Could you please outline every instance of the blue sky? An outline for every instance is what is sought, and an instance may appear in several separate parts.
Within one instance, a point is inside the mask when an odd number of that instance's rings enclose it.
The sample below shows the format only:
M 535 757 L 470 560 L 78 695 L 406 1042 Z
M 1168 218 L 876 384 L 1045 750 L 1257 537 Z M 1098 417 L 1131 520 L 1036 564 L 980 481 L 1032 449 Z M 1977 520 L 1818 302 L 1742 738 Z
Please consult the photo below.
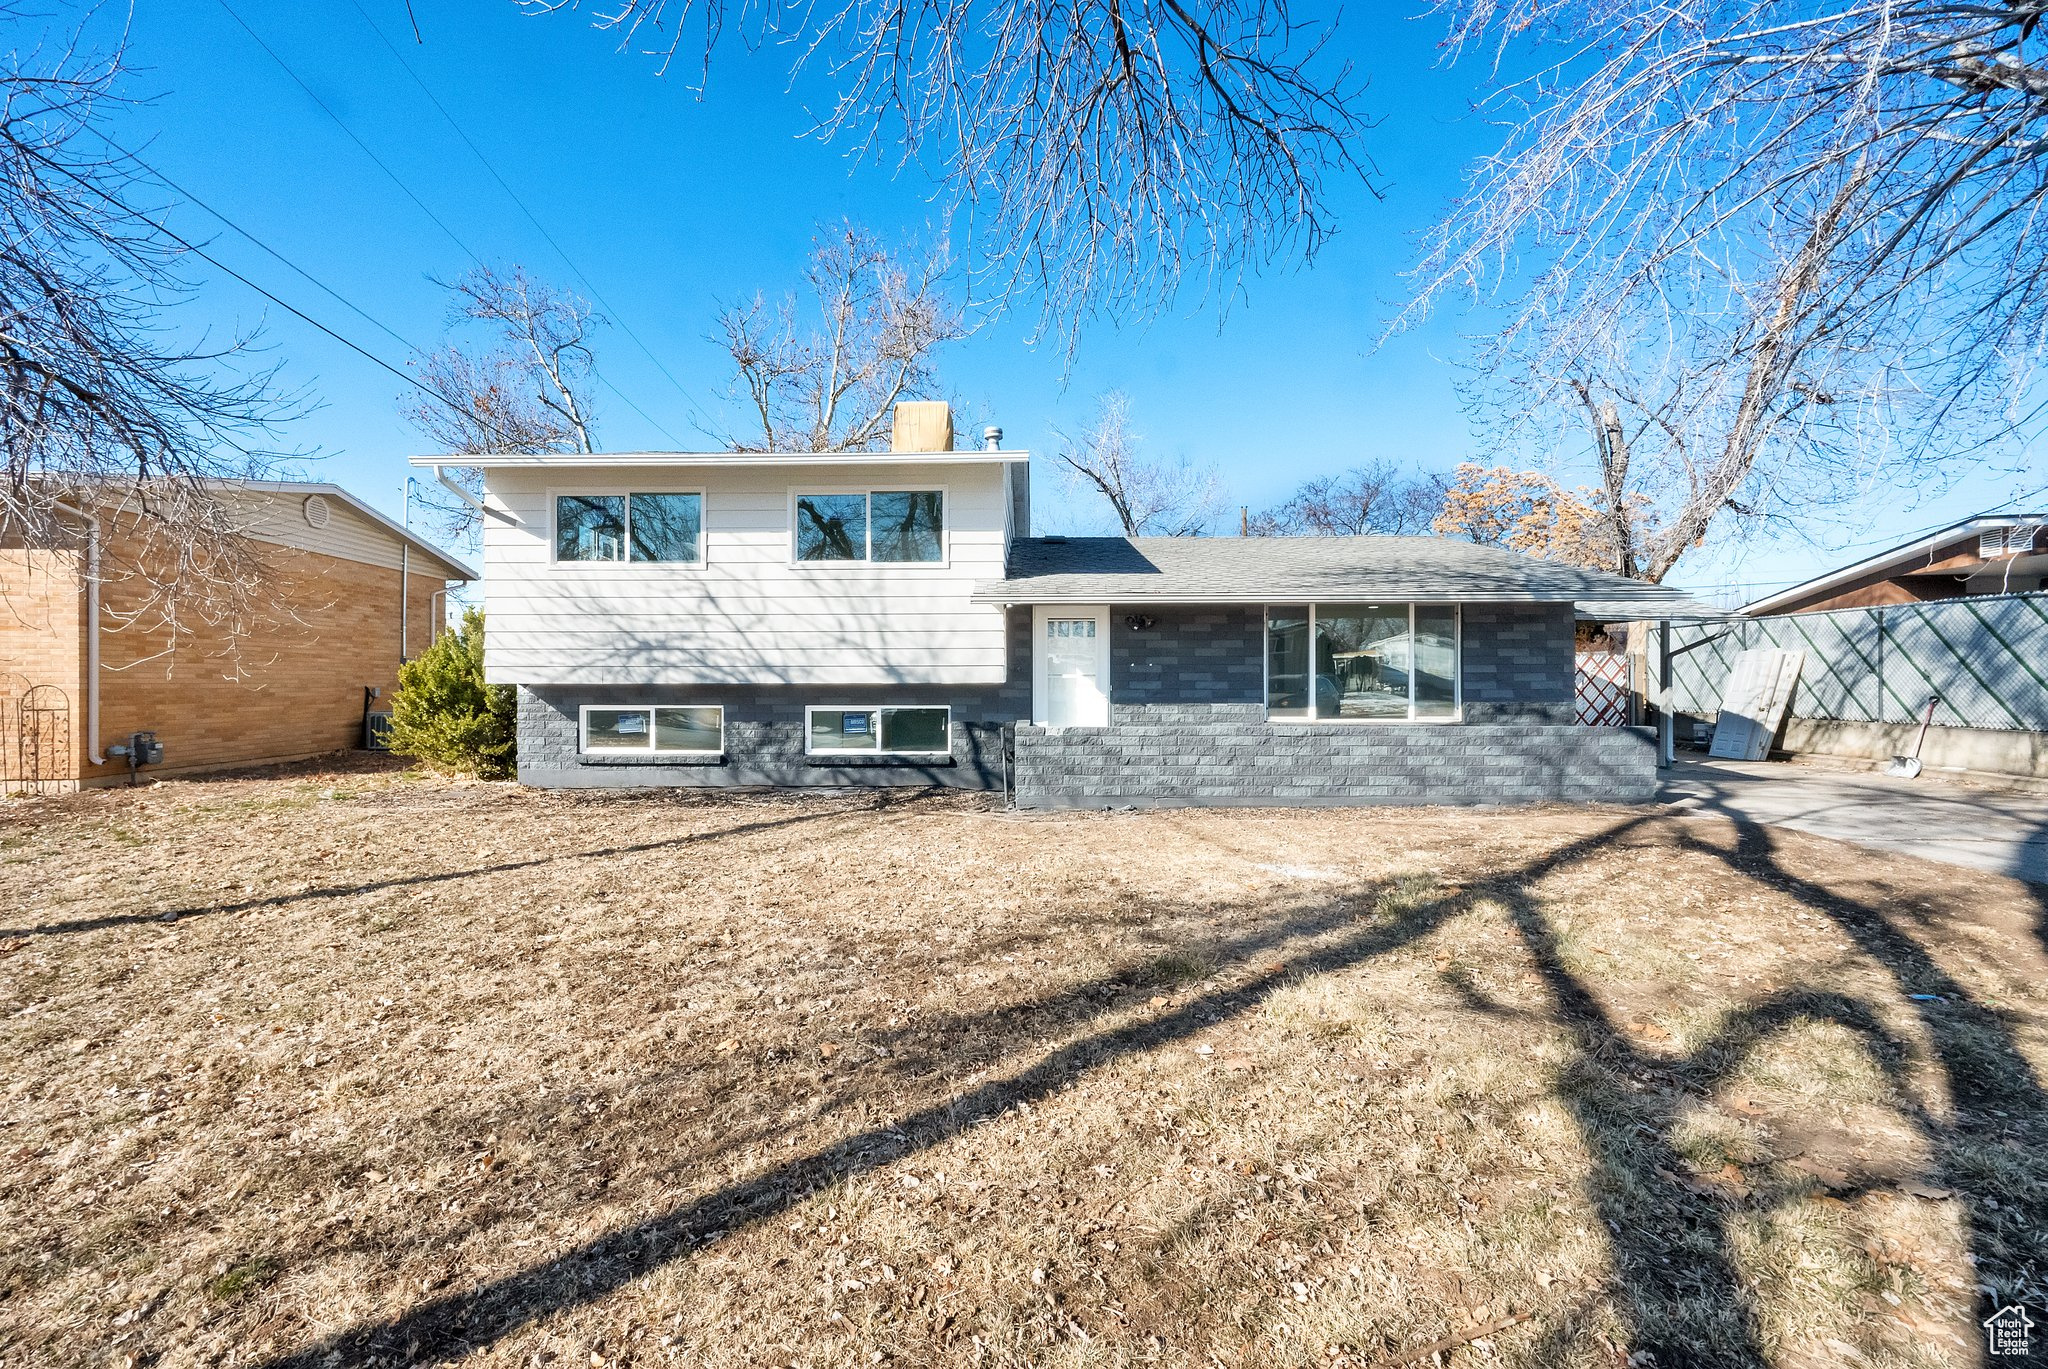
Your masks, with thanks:
M 817 225 L 848 217 L 897 242 L 926 236 L 936 214 L 934 186 L 805 137 L 807 91 L 790 92 L 785 52 L 723 48 L 701 92 L 687 62 L 665 77 L 576 12 L 528 16 L 509 0 L 412 0 L 424 43 L 415 43 L 404 0 L 285 5 L 258 0 L 165 0 L 140 8 L 130 28 L 131 93 L 154 98 L 120 115 L 118 135 L 174 180 L 409 343 L 429 346 L 441 338 L 446 295 L 431 282 L 481 261 L 518 264 L 599 299 L 617 325 L 602 340 L 601 444 L 614 449 L 700 447 L 725 402 L 723 352 L 707 339 L 720 303 L 792 287 Z M 1205 300 L 1140 325 L 1101 321 L 1086 331 L 1070 372 L 1058 348 L 1031 346 L 1025 319 L 1000 321 L 949 353 L 941 370 L 957 397 L 1005 427 L 1007 444 L 1049 452 L 1053 429 L 1083 422 L 1099 391 L 1122 388 L 1156 447 L 1219 468 L 1233 504 L 1272 504 L 1302 480 L 1376 458 L 1441 471 L 1473 451 L 1448 364 L 1483 318 L 1448 317 L 1375 348 L 1419 231 L 1454 194 L 1462 166 L 1492 142 L 1492 129 L 1467 114 L 1478 72 L 1437 65 L 1438 23 L 1372 5 L 1347 11 L 1338 45 L 1364 76 L 1381 197 L 1352 186 L 1336 197 L 1340 233 L 1312 265 L 1250 279 L 1226 311 Z M 288 441 L 324 454 L 305 468 L 397 514 L 410 453 L 423 445 L 400 417 L 396 379 L 203 263 L 188 320 L 226 331 L 261 324 L 271 359 L 314 406 L 288 430 Z M 2019 493 L 2011 473 L 1978 472 L 1941 497 L 1878 496 L 1848 518 L 1795 537 L 1707 551 L 1674 579 L 1703 587 L 1772 586 Z M 385 359 L 402 363 L 406 347 L 189 203 L 170 221 L 229 265 Z M 401 56 L 534 215 L 538 229 L 399 64 Z M 1039 521 L 1080 522 L 1040 462 Z

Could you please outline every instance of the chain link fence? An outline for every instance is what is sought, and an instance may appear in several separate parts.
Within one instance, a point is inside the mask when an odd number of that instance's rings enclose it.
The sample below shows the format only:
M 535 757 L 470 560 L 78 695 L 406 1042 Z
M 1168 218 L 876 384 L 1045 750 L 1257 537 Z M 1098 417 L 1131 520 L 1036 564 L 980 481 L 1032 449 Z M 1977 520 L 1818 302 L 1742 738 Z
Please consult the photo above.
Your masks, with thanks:
M 1806 719 L 1887 723 L 1918 722 L 1930 694 L 1939 698 L 1932 721 L 1938 725 L 2000 730 L 2048 731 L 2048 593 L 2036 592 L 1740 620 L 1720 627 L 1673 629 L 1673 648 L 1706 639 L 1725 629 L 1728 634 L 1673 659 L 1674 707 L 1683 712 L 1713 715 L 1738 651 L 1773 647 L 1807 653 L 1791 703 L 1790 715 Z

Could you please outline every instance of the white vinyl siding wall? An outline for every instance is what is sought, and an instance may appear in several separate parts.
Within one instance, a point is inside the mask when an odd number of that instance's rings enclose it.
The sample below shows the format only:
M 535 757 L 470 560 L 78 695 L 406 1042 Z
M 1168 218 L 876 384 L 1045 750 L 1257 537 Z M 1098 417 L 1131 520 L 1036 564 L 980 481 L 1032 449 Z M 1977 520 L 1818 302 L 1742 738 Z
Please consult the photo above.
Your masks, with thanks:
M 1002 464 L 912 466 L 813 466 L 604 469 L 498 469 L 488 472 L 488 504 L 518 518 L 518 526 L 486 518 L 484 544 L 488 680 L 512 684 L 782 684 L 1001 683 L 1006 677 L 1004 617 L 1000 608 L 968 603 L 973 584 L 1002 576 L 1009 480 Z M 792 562 L 792 494 L 855 486 L 878 490 L 944 489 L 945 561 L 941 564 Z M 701 490 L 704 495 L 701 567 L 621 562 L 556 563 L 550 545 L 554 496 L 666 488 Z

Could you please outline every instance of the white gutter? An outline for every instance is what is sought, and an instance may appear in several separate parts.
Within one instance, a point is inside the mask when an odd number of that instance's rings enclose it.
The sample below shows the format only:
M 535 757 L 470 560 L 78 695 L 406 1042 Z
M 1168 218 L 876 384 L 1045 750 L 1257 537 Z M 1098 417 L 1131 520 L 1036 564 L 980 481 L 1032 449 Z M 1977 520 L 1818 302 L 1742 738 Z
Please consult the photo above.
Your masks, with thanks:
M 100 601 L 99 592 L 100 570 L 100 526 L 96 516 L 57 500 L 53 507 L 83 520 L 88 528 L 86 575 L 87 615 L 87 750 L 90 764 L 97 767 L 108 763 L 100 747 Z
M 442 465 L 436 464 L 431 467 L 437 482 L 456 497 L 460 502 L 476 511 L 481 516 L 496 518 L 510 525 L 517 526 L 519 521 L 511 515 L 488 507 L 467 490 L 458 485 L 447 476 Z
M 409 465 L 438 469 L 444 465 L 492 469 L 542 468 L 547 469 L 700 466 L 745 467 L 1008 464 L 1027 463 L 1031 455 L 1026 450 L 980 448 L 930 452 L 689 452 L 503 453 L 443 454 L 408 457 Z

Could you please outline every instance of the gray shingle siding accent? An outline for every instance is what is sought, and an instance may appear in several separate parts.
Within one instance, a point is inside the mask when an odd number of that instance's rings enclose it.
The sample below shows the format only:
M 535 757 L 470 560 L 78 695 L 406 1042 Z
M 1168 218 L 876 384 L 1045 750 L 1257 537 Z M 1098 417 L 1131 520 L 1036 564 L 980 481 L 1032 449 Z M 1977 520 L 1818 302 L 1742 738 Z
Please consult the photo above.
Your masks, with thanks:
M 1263 707 L 1263 612 L 1249 606 L 1118 606 L 1111 611 L 1111 727 L 1062 731 L 1017 725 L 1013 780 L 1022 806 L 1512 803 L 1556 799 L 1647 801 L 1657 786 L 1654 745 L 1647 732 L 1571 727 L 1573 617 L 1569 605 L 1465 605 L 1463 668 L 1465 724 L 1268 723 Z M 940 785 L 992 789 L 1003 785 L 1006 730 L 1031 707 L 1031 610 L 1018 607 L 1008 618 L 1009 678 L 1003 685 L 829 688 L 780 686 L 653 688 L 559 686 L 522 688 L 519 694 L 520 779 L 551 787 Z M 804 705 L 948 703 L 955 711 L 952 764 L 824 763 L 803 753 Z M 577 755 L 579 705 L 716 702 L 726 708 L 727 752 L 714 761 L 594 761 Z M 1141 611 L 1155 620 L 1150 628 L 1133 630 L 1124 619 Z
M 1132 630 L 1124 621 L 1137 611 L 1115 610 L 1111 622 L 1111 697 L 1114 704 L 1132 704 L 1206 701 L 1263 704 L 1263 609 L 1255 607 L 1222 606 L 1213 608 L 1154 607 L 1142 611 L 1155 620 L 1150 628 Z
M 1571 724 L 1575 715 L 1575 619 L 1570 604 L 1468 604 L 1462 607 L 1462 658 L 1464 717 L 1468 723 L 1529 721 Z
M 1217 806 L 1524 803 L 1554 800 L 1646 802 L 1658 786 L 1654 737 L 1648 729 L 1597 729 L 1545 724 L 1494 725 L 1267 723 L 1257 705 L 1126 706 L 1114 711 L 1110 728 L 1047 729 L 1022 724 L 1016 735 L 1015 784 L 1019 807 L 1049 809 L 1136 806 Z
M 545 787 L 945 786 L 978 789 L 1001 789 L 1008 726 L 1030 713 L 1029 609 L 1008 615 L 1009 679 L 1005 684 L 981 686 L 537 686 L 518 689 L 518 777 L 522 783 Z M 806 755 L 803 719 L 806 705 L 950 705 L 953 723 L 951 764 L 859 757 L 845 761 Z M 724 706 L 726 749 L 722 758 L 673 761 L 662 758 L 588 758 L 578 755 L 580 710 L 584 705 L 715 704 Z

